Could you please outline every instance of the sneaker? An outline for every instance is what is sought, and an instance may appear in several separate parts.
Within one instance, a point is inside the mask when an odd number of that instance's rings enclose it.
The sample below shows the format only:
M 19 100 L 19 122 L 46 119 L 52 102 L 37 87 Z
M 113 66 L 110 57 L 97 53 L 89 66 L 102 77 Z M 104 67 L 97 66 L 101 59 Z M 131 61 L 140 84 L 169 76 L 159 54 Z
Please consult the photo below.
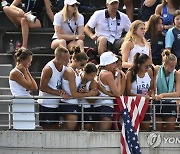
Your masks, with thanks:
M 35 22 L 37 18 L 36 16 L 32 15 L 31 11 L 27 13 L 26 12 L 26 17 L 28 21 L 35 23 Z
M 11 5 L 6 1 L 2 1 L 1 4 L 2 7 Z

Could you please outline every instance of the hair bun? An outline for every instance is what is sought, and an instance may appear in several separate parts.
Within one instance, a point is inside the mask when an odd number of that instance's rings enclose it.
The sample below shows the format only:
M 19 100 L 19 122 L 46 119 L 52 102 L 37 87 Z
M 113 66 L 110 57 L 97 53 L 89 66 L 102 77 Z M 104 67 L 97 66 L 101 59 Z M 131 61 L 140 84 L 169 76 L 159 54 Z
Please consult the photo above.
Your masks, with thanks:
M 69 51 L 71 55 L 73 54 L 77 54 L 81 52 L 80 47 L 78 46 L 75 46 L 71 47 L 70 51 Z

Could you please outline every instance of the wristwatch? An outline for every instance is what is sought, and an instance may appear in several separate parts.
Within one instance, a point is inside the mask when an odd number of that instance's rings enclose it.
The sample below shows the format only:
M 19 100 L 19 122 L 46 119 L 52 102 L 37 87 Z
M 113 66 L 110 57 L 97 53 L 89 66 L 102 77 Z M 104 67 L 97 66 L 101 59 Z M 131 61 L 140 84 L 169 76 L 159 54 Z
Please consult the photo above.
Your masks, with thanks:
M 75 39 L 78 40 L 79 38 L 77 35 Z

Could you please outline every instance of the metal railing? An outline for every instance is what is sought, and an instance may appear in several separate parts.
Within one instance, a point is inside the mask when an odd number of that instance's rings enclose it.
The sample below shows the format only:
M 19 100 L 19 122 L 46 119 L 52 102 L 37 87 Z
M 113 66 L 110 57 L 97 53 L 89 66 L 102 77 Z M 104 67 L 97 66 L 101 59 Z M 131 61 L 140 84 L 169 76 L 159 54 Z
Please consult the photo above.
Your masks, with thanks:
M 12 111 L 12 107 L 13 103 L 12 100 L 15 99 L 33 99 L 34 101 L 33 105 L 38 106 L 37 99 L 61 99 L 61 97 L 55 96 L 46 97 L 44 96 L 42 97 L 38 96 L 34 96 L 26 97 L 28 96 L 15 97 L 11 95 L 0 95 L 0 106 L 4 104 L 4 105 L 8 105 L 8 111 L 6 112 L 7 111 L 0 112 L 0 116 L 3 115 L 8 115 L 8 120 L 4 120 L 0 119 L 0 128 L 3 127 L 8 127 L 8 129 L 12 129 L 13 123 L 14 122 L 18 122 L 18 120 L 14 120 L 12 119 L 12 115 L 15 113 L 24 113 L 22 112 L 17 112 Z M 76 122 L 81 123 L 81 130 L 84 130 L 85 123 L 87 122 L 89 122 L 84 120 L 84 115 L 87 114 L 113 114 L 113 115 L 118 114 L 120 113 L 112 112 L 114 113 L 108 112 L 109 113 L 95 112 L 85 112 L 84 109 L 83 105 L 85 105 L 83 102 L 83 104 L 79 104 L 81 108 L 81 111 L 73 114 L 77 114 L 81 116 L 81 120 L 77 121 L 67 121 L 63 120 L 59 121 L 51 121 L 54 122 L 58 122 L 62 123 L 69 122 Z M 160 105 L 161 104 L 156 104 L 150 103 L 151 109 L 152 109 L 150 113 L 146 113 L 151 115 L 152 119 L 150 122 L 151 124 L 152 130 L 156 130 L 156 124 L 159 123 L 169 123 L 167 122 L 159 121 L 158 123 L 156 120 L 156 107 Z M 84 99 L 109 99 L 111 100 L 116 98 L 114 97 L 84 97 Z M 170 98 L 163 98 L 163 100 L 180 100 L 180 97 L 172 97 Z M 39 111 L 31 112 L 23 112 L 26 113 L 32 113 L 36 115 L 37 116 L 39 115 Z M 34 120 L 31 121 L 36 123 L 36 127 L 39 126 L 38 122 L 37 123 L 38 119 L 37 117 L 34 122 Z M 164 106 L 169 105 L 175 105 L 179 108 L 180 108 L 180 104 L 167 104 Z M 55 113 L 66 114 L 71 113 L 73 112 L 57 112 Z M 116 123 L 119 121 L 111 120 L 113 121 L 107 121 L 109 122 Z M 93 123 L 102 122 L 104 121 L 91 121 Z M 176 124 L 180 126 L 180 122 L 176 120 Z M 180 119 L 180 113 L 177 113 L 177 117 L 179 117 Z M 51 114 L 53 112 L 46 112 L 47 114 Z M 59 105 L 64 105 L 63 103 L 59 103 Z M 1 124 L 4 122 L 6 122 L 6 124 Z M 7 100 L 1 100 L 3 99 L 9 99 Z M 39 121 L 39 122 L 43 122 L 44 121 Z M 165 114 L 167 113 L 163 113 L 161 114 Z M 26 104 L 26 103 L 27 102 L 23 103 Z M 41 112 L 41 113 L 45 113 L 43 112 Z M 69 104 L 64 104 L 67 105 Z M 71 105 L 70 103 L 69 105 Z M 38 108 L 37 106 L 36 108 Z M 22 119 L 21 121 L 23 121 Z M 26 121 L 25 119 L 24 121 Z

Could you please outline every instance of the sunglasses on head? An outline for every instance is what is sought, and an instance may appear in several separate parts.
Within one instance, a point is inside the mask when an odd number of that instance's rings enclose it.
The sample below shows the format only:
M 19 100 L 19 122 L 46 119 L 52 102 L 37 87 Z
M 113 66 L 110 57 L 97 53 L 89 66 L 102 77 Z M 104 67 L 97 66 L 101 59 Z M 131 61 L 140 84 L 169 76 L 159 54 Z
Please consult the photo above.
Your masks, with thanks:
M 75 7 L 76 6 L 77 8 L 78 4 L 76 3 L 68 6 Z

